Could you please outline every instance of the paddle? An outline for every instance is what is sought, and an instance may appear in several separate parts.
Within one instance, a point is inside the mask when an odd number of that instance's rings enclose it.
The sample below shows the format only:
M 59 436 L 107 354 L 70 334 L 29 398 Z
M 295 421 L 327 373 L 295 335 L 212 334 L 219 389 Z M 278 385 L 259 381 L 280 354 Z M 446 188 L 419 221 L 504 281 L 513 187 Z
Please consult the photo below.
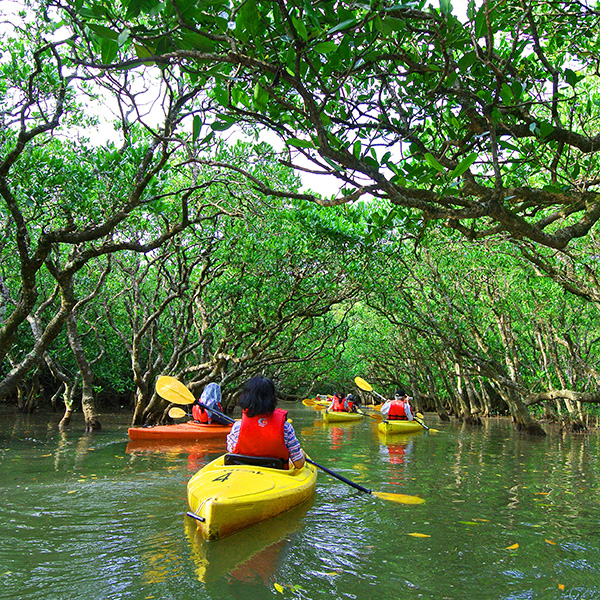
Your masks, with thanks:
M 362 492 L 367 493 L 382 499 L 405 504 L 419 504 L 426 501 L 422 498 L 416 496 L 394 493 L 373 491 L 360 485 L 325 467 L 313 461 L 313 460 L 305 456 L 305 460 L 332 476 L 358 490 Z
M 229 417 L 216 409 L 210 407 L 196 400 L 191 391 L 182 383 L 174 377 L 166 376 L 160 376 L 156 383 L 156 391 L 161 397 L 175 404 L 186 405 L 196 403 L 204 409 L 221 417 L 230 423 L 234 423 L 236 419 Z
M 322 410 L 326 408 L 327 407 L 323 404 L 319 403 L 312 399 L 306 399 L 301 402 L 306 406 L 310 406 L 316 410 Z
M 187 412 L 182 409 L 178 407 L 173 407 L 169 409 L 168 413 L 169 417 L 174 418 L 174 419 L 181 418 L 187 416 Z
M 386 400 L 383 396 L 374 391 L 371 385 L 364 379 L 359 377 L 355 377 L 355 384 L 362 390 L 371 392 L 382 398 Z M 423 423 L 420 419 L 413 415 L 413 419 L 426 430 L 429 431 L 440 432 L 436 429 L 432 429 Z
M 373 419 L 377 421 L 378 422 L 380 422 L 384 420 L 383 415 L 380 414 L 374 415 L 367 413 L 359 409 L 356 409 L 358 413 Z

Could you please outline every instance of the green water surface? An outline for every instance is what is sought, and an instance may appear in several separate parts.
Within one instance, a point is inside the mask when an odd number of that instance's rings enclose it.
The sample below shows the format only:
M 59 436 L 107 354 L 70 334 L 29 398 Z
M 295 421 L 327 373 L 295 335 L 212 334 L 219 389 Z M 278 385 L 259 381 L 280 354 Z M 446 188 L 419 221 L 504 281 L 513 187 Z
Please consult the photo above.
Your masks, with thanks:
M 579 437 L 552 432 L 543 439 L 518 434 L 507 420 L 491 420 L 479 429 L 438 422 L 434 415 L 426 415 L 426 422 L 441 432 L 381 437 L 372 418 L 346 425 L 324 425 L 318 412 L 300 405 L 286 405 L 303 448 L 318 462 L 373 490 L 422 496 L 427 502 L 419 505 L 398 504 L 361 493 L 320 471 L 315 495 L 309 502 L 282 516 L 215 543 L 202 541 L 186 511 L 186 483 L 191 475 L 222 452 L 224 443 L 131 446 L 127 434 L 128 415 L 102 415 L 103 430 L 93 435 L 84 434 L 81 414 L 66 435 L 56 431 L 57 416 L 23 416 L 3 411 L 0 436 L 0 600 L 158 599 L 261 600 L 268 598 L 388 600 L 407 599 L 600 599 L 600 553 L 599 438 L 596 432 Z

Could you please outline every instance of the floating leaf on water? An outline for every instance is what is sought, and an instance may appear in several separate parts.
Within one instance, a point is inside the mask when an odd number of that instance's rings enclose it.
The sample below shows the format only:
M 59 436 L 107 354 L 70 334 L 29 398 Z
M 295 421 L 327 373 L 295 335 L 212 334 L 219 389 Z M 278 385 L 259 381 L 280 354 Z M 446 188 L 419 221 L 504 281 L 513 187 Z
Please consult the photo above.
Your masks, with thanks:
M 552 545 L 556 545 L 556 542 L 553 541 L 548 539 L 545 539 L 545 542 L 548 544 Z
M 562 592 L 565 588 L 564 584 L 559 583 L 558 586 L 558 587 Z
M 47 454 L 39 456 L 42 458 L 46 457 L 50 457 L 53 455 L 51 454 Z
M 284 593 L 284 587 L 277 583 L 274 583 L 274 587 L 276 590 L 277 591 L 282 594 Z
M 419 538 L 427 538 L 431 537 L 430 535 L 426 534 L 419 533 L 413 532 L 415 533 L 410 533 L 407 535 Z
M 474 518 L 473 521 L 480 522 L 491 522 L 487 519 L 481 518 Z
M 516 543 L 512 545 L 506 548 L 506 549 L 510 550 L 514 550 L 518 548 L 520 544 Z
M 550 492 L 536 492 L 536 495 L 542 495 L 546 496 L 550 494 Z
M 467 525 L 477 525 L 479 524 L 473 521 L 459 521 L 459 523 Z
M 70 490 L 72 491 L 68 491 L 67 494 L 72 494 L 77 492 L 74 490 Z

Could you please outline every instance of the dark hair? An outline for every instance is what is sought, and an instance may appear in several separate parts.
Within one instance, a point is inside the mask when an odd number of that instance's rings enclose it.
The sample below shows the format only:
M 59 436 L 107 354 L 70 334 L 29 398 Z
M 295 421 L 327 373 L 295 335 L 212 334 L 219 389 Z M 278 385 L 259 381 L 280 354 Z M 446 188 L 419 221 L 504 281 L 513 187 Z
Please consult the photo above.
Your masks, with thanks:
M 253 417 L 257 415 L 270 414 L 275 410 L 277 403 L 275 385 L 270 379 L 262 376 L 255 376 L 246 383 L 239 401 L 240 407 L 245 410 L 248 417 Z
M 340 392 L 336 392 L 333 394 L 336 398 L 337 397 L 341 399 L 343 398 L 343 394 Z
M 396 396 L 403 397 L 406 395 L 405 391 L 401 389 L 396 391 Z

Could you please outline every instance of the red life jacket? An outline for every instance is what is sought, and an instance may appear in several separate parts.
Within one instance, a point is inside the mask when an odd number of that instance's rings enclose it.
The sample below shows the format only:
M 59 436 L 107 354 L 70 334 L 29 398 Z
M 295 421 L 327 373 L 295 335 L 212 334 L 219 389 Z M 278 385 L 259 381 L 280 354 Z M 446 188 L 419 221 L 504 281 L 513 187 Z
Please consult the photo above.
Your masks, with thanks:
M 405 400 L 395 400 L 391 402 L 390 407 L 387 418 L 390 420 L 407 420 L 408 418 L 405 411 Z
M 287 411 L 280 409 L 275 409 L 271 415 L 257 415 L 253 417 L 248 417 L 243 410 L 237 443 L 233 450 L 234 453 L 243 455 L 280 458 L 287 462 L 289 458 L 289 452 L 284 442 L 284 426 L 287 416 Z
M 333 404 L 330 410 L 333 412 L 344 412 L 346 411 L 345 404 L 344 400 L 335 396 L 333 398 Z
M 209 413 L 203 408 L 196 404 L 192 405 L 192 418 L 197 421 L 203 424 L 212 424 L 212 418 L 209 422 Z M 222 412 L 222 408 L 220 404 L 217 404 L 216 409 Z
M 192 416 L 194 420 L 199 422 L 203 424 L 208 424 L 208 415 L 206 411 L 201 407 L 196 404 L 192 405 Z

